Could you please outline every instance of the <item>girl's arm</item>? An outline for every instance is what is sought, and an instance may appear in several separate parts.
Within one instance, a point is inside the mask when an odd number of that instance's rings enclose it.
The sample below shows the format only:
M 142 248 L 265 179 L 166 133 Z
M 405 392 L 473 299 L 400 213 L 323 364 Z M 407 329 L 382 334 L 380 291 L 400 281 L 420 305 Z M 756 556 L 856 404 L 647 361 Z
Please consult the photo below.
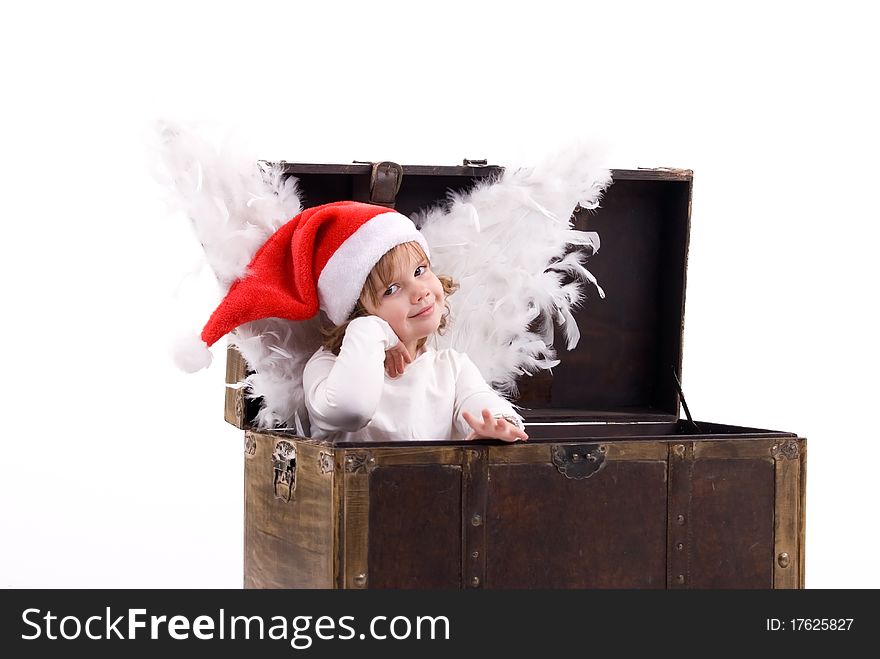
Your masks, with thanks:
M 521 420 L 509 417 L 493 417 L 489 409 L 484 409 L 481 418 L 475 418 L 466 411 L 463 414 L 464 419 L 472 429 L 471 433 L 465 438 L 466 440 L 482 438 L 493 438 L 511 442 L 519 440 L 526 441 L 528 437 Z
M 464 415 L 467 411 L 472 418 L 479 419 L 483 417 L 483 410 L 488 410 L 493 418 L 505 418 L 520 429 L 524 428 L 523 419 L 514 409 L 511 404 L 495 392 L 485 381 L 477 368 L 466 354 L 458 353 L 459 363 L 459 371 L 456 383 L 456 398 L 454 412 L 454 424 L 463 437 L 467 437 L 471 433 L 472 427 L 466 420 Z
M 368 316 L 352 320 L 347 327 L 339 355 L 335 357 L 330 351 L 320 350 L 307 363 L 303 375 L 306 405 L 312 426 L 327 432 L 354 432 L 366 426 L 373 417 L 380 401 L 384 379 L 384 363 L 386 350 L 396 345 L 400 341 L 387 322 L 376 316 Z

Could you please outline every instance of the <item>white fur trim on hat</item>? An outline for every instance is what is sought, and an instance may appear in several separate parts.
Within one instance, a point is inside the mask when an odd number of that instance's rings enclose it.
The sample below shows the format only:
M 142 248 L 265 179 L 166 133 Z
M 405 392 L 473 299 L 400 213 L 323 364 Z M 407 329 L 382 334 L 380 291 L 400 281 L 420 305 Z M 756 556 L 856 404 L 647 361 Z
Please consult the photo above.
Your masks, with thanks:
M 416 240 L 429 256 L 428 243 L 409 218 L 396 212 L 378 214 L 366 222 L 337 248 L 323 269 L 318 279 L 318 294 L 320 306 L 335 325 L 343 324 L 353 310 L 371 270 L 386 252 L 400 244 Z

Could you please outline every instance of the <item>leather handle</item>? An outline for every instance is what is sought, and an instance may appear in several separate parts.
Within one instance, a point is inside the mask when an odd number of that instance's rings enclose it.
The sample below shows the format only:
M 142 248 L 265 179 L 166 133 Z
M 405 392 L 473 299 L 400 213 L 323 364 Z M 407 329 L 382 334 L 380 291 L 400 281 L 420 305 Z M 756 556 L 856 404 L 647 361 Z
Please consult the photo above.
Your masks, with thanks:
M 403 169 L 401 165 L 387 161 L 372 164 L 370 188 L 370 203 L 386 206 L 393 208 L 402 182 L 403 174 Z

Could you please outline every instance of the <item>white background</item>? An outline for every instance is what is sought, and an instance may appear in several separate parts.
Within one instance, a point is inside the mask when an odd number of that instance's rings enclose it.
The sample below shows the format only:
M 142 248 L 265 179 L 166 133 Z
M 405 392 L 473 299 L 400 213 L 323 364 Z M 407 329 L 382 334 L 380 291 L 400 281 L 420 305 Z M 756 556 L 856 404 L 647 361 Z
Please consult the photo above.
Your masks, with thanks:
M 246 137 L 261 157 L 309 163 L 388 159 L 407 164 L 458 164 L 464 156 L 504 164 L 533 161 L 574 138 L 602 140 L 613 168 L 672 166 L 695 170 L 683 375 L 690 408 L 698 419 L 792 431 L 808 438 L 807 587 L 880 587 L 877 563 L 877 395 L 876 298 L 878 105 L 876 24 L 854 3 L 741 3 L 404 2 L 241 2 L 235 10 L 222 3 L 5 3 L 0 20 L 2 168 L 2 450 L 0 460 L 0 587 L 240 587 L 242 580 L 243 434 L 222 421 L 224 360 L 196 376 L 178 373 L 167 356 L 166 341 L 181 325 L 182 307 L 202 324 L 216 301 L 215 290 L 183 304 L 180 291 L 193 288 L 201 250 L 185 221 L 166 213 L 147 168 L 145 129 L 157 117 L 203 120 Z

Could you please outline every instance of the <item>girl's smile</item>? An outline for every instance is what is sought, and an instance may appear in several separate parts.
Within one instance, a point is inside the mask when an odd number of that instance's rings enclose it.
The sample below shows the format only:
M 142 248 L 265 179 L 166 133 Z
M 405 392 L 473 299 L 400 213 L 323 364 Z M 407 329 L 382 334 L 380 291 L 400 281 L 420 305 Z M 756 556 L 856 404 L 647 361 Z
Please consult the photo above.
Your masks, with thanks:
M 433 312 L 435 306 L 436 305 L 432 304 L 424 308 L 419 312 L 410 317 L 412 318 L 418 318 L 424 316 Z

